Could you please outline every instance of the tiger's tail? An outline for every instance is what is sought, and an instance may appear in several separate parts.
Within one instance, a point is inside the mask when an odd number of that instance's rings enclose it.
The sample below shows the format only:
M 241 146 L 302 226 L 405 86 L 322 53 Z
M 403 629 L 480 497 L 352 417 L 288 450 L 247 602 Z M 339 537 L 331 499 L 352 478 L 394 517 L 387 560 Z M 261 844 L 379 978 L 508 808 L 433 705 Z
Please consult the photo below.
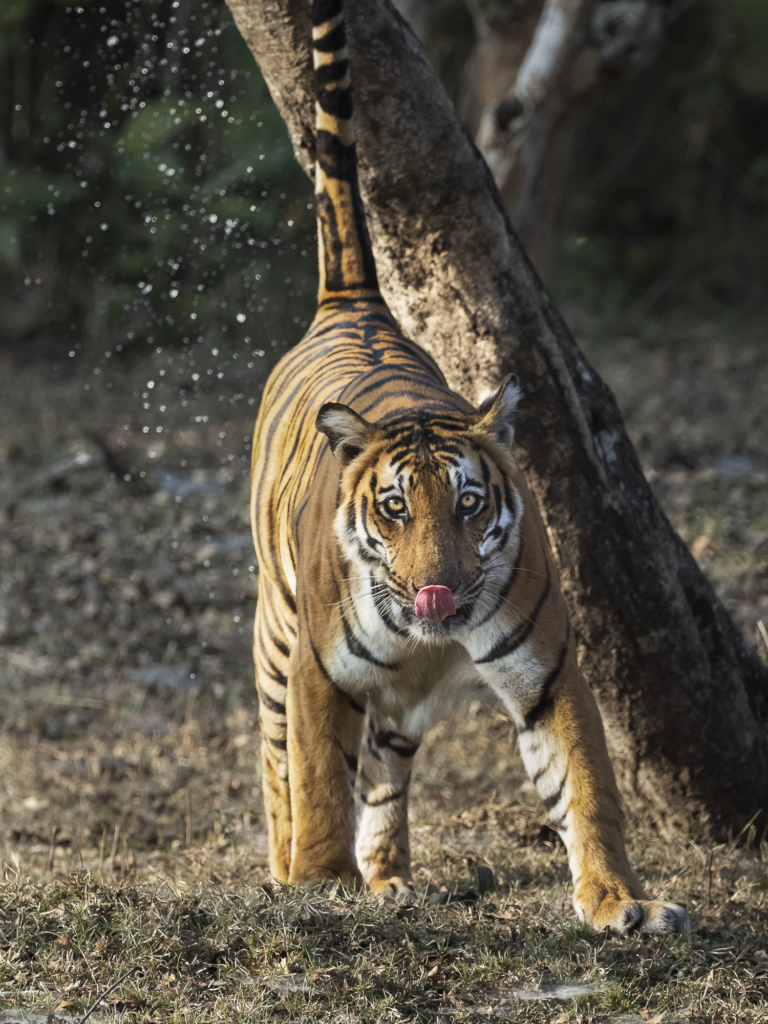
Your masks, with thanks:
M 380 299 L 375 265 L 358 184 L 350 73 L 343 12 L 342 0 L 312 0 L 312 33 L 316 96 L 315 115 L 317 156 L 315 187 L 319 250 L 319 304 L 341 299 Z

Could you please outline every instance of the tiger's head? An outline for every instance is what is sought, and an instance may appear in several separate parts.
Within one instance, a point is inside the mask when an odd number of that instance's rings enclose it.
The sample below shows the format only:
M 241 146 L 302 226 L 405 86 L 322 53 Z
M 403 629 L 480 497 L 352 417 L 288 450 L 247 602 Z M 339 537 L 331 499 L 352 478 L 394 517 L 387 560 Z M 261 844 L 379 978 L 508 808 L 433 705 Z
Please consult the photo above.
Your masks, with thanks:
M 511 479 L 515 468 L 511 453 L 512 419 L 520 393 L 511 376 L 473 412 L 419 411 L 390 418 L 379 424 L 367 421 L 347 406 L 331 402 L 320 409 L 316 427 L 328 437 L 333 452 L 341 464 L 340 499 L 334 525 L 341 551 L 364 579 L 371 578 L 371 594 L 381 617 L 395 628 L 420 638 L 451 637 L 481 620 L 490 611 L 513 570 L 512 557 L 518 545 L 522 500 Z

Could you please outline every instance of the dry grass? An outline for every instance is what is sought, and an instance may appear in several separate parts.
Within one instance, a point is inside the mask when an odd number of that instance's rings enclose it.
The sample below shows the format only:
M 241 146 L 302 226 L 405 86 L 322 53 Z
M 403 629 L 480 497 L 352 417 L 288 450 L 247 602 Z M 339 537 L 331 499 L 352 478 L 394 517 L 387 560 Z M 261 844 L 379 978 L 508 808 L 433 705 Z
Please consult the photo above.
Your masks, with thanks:
M 8 869 L 0 894 L 0 919 L 4 936 L 0 986 L 6 1004 L 38 1003 L 78 1015 L 127 970 L 134 971 L 111 995 L 102 1019 L 147 1021 L 390 1020 L 491 1016 L 520 1021 L 604 1021 L 636 1013 L 629 1020 L 755 1022 L 765 1019 L 768 977 L 766 876 L 756 855 L 725 848 L 710 852 L 682 839 L 671 848 L 634 834 L 633 857 L 654 890 L 684 901 L 696 919 L 695 932 L 682 938 L 615 940 L 580 927 L 573 919 L 567 903 L 567 873 L 562 855 L 546 840 L 523 841 L 509 826 L 515 815 L 492 813 L 485 805 L 487 832 L 464 816 L 431 831 L 415 828 L 417 877 L 442 890 L 413 908 L 385 906 L 369 897 L 340 892 L 288 891 L 254 879 L 254 853 L 210 842 L 191 846 L 174 876 L 158 882 L 158 863 L 108 862 L 83 870 L 56 856 L 50 879 L 35 881 L 27 862 Z M 497 881 L 495 891 L 479 898 L 472 864 L 493 864 Z M 570 994 L 555 986 L 577 986 Z
M 565 856 L 522 769 L 510 723 L 481 699 L 434 730 L 417 757 L 411 816 L 416 877 L 425 895 L 417 907 L 385 906 L 359 894 L 280 890 L 267 879 L 249 644 L 255 590 L 247 522 L 247 439 L 254 411 L 244 396 L 255 394 L 263 372 L 195 391 L 185 367 L 155 355 L 84 391 L 82 375 L 64 379 L 7 362 L 0 375 L 0 461 L 6 461 L 0 489 L 18 495 L 0 516 L 0 1022 L 3 1007 L 59 1007 L 60 1018 L 78 1016 L 127 971 L 90 1020 L 116 1021 L 399 1020 L 496 1017 L 524 1021 L 711 1021 L 748 1023 L 768 1019 L 768 844 L 748 833 L 746 846 L 700 844 L 694 827 L 666 844 L 632 826 L 628 835 L 634 861 L 652 891 L 687 904 L 695 930 L 683 938 L 614 940 L 581 928 L 571 914 Z M 757 345 L 731 349 L 706 335 L 678 350 L 652 349 L 633 339 L 591 353 L 619 395 L 649 476 L 671 516 L 755 645 L 762 643 L 757 622 L 768 619 L 767 445 L 768 369 Z M 35 472 L 83 448 L 110 457 L 58 480 L 23 488 Z M 494 890 L 480 896 L 489 873 Z

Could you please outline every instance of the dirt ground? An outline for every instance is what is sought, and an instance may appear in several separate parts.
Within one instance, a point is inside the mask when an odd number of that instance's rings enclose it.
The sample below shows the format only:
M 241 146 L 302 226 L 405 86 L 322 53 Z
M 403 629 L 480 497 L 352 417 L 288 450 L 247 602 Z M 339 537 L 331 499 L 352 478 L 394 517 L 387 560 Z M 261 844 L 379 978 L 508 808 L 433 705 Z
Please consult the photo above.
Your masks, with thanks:
M 31 353 L 15 349 L 0 354 L 0 871 L 17 897 L 5 896 L 5 908 L 83 877 L 113 893 L 126 886 L 171 886 L 175 894 L 212 886 L 224 893 L 267 881 L 265 831 L 259 781 L 257 715 L 249 650 L 256 578 L 248 522 L 249 445 L 254 416 L 270 357 L 255 351 L 155 351 L 143 356 Z M 584 349 L 616 392 L 647 474 L 669 516 L 767 663 L 768 575 L 768 344 L 757 331 L 732 334 L 703 325 L 679 333 L 672 325 L 608 341 L 577 311 L 572 311 Z M 564 856 L 530 783 L 526 782 L 509 722 L 478 693 L 465 711 L 435 728 L 416 759 L 411 816 L 416 876 L 423 886 L 449 893 L 475 884 L 476 865 L 490 867 L 502 899 L 496 912 L 527 915 L 524 931 L 542 917 L 573 929 Z M 708 961 L 708 1003 L 696 985 L 688 993 L 675 972 L 634 993 L 562 1003 L 523 1020 L 613 1019 L 617 1013 L 645 1013 L 640 1022 L 687 1009 L 678 1020 L 759 1020 L 768 1014 L 764 954 L 768 908 L 764 864 L 768 847 L 703 849 L 691 833 L 670 847 L 635 829 L 629 833 L 635 859 L 653 889 L 689 903 L 705 949 L 727 949 Z M 296 992 L 266 987 L 258 1014 L 300 1019 Z M 0 1006 L 17 1005 L 30 980 L 24 973 L 5 973 L 0 945 Z M 114 1008 L 115 1019 L 187 1020 L 178 989 L 175 1010 Z M 215 998 L 201 1019 L 244 1019 Z M 503 1005 L 476 982 L 471 1003 Z M 341 1019 L 338 999 L 307 1019 Z M 749 983 L 732 964 L 749 947 Z M 464 1013 L 468 1005 L 441 997 L 445 1012 Z M 519 984 L 542 981 L 532 965 Z M 196 996 L 185 989 L 192 1020 Z

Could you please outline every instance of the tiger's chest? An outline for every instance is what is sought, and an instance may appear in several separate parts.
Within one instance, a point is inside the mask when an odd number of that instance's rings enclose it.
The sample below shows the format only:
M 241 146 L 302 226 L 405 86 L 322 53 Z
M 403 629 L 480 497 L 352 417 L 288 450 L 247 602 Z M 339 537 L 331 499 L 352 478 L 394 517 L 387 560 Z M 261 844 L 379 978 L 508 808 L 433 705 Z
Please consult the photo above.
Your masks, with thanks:
M 327 666 L 334 682 L 363 705 L 370 698 L 381 712 L 396 721 L 407 734 L 419 734 L 430 728 L 445 715 L 446 706 L 479 682 L 477 670 L 465 647 L 457 642 L 441 645 L 414 644 L 413 639 L 402 633 L 394 634 L 384 625 L 373 605 L 364 596 L 340 611 L 326 647 Z

